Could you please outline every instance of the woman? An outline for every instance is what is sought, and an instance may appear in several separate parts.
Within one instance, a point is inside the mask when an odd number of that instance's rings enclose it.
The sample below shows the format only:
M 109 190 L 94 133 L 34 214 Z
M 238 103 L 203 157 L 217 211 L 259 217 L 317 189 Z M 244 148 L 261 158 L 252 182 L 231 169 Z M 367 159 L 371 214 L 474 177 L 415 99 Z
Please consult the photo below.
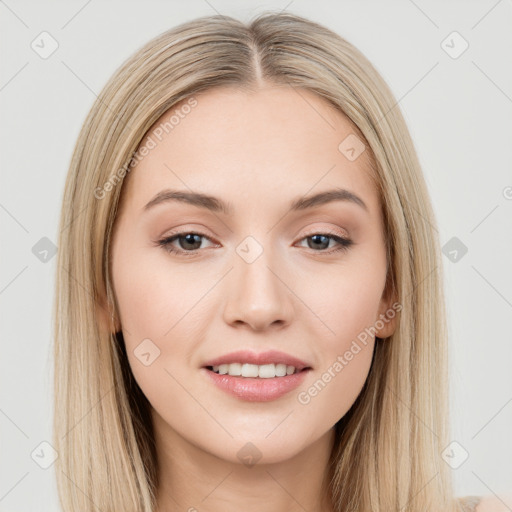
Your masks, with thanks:
M 55 393 L 55 438 L 59 454 L 57 477 L 63 510 L 173 512 L 179 510 L 441 511 L 474 510 L 479 497 L 455 498 L 443 452 L 448 446 L 446 334 L 439 249 L 432 207 L 410 135 L 391 91 L 370 63 L 356 48 L 326 28 L 295 15 L 267 13 L 247 24 L 224 16 L 201 17 L 158 36 L 129 58 L 108 82 L 86 120 L 75 149 L 64 193 L 56 296 Z

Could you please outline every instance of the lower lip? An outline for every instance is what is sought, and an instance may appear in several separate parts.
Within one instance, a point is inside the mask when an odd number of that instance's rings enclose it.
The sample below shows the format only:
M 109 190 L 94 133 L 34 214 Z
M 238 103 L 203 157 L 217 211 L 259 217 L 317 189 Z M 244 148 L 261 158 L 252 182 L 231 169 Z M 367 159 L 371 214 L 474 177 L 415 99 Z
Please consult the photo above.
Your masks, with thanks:
M 269 378 L 252 378 L 236 376 L 231 376 L 226 374 L 222 375 L 216 373 L 206 368 L 201 368 L 201 371 L 206 372 L 207 376 L 222 390 L 236 397 L 246 401 L 265 402 L 277 399 L 298 387 L 304 380 L 310 369 L 307 369 L 297 373 L 281 377 Z

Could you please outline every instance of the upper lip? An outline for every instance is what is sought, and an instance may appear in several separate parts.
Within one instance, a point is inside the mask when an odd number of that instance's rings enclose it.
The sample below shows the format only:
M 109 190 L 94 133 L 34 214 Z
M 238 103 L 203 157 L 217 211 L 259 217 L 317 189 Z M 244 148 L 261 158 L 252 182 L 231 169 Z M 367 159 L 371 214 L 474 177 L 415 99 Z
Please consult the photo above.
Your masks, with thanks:
M 298 372 L 306 368 L 312 367 L 307 363 L 295 357 L 280 351 L 274 350 L 258 353 L 245 350 L 240 350 L 215 358 L 204 363 L 203 367 L 214 366 L 218 366 L 222 364 L 241 363 L 245 363 L 258 365 L 271 364 L 285 364 L 288 366 L 294 366 Z

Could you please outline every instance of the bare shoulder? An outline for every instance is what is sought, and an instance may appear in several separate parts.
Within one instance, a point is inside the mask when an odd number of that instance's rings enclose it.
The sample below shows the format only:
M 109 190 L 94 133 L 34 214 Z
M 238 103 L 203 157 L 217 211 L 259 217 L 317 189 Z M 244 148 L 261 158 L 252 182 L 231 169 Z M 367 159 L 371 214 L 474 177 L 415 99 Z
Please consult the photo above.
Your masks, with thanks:
M 499 498 L 493 495 L 483 496 L 482 497 L 475 510 L 475 512 L 512 512 L 512 493 L 505 495 L 499 497 Z

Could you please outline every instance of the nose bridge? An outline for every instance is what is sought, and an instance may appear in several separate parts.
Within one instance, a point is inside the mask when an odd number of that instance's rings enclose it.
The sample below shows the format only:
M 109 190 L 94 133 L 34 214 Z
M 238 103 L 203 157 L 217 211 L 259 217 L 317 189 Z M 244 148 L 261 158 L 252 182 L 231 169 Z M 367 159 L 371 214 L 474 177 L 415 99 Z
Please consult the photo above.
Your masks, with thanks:
M 248 236 L 235 248 L 233 266 L 229 281 L 224 314 L 228 323 L 242 322 L 250 325 L 255 329 L 263 329 L 275 323 L 280 325 L 290 323 L 292 311 L 291 294 L 286 285 L 286 276 L 282 275 L 284 266 L 278 251 L 271 247 L 271 238 L 260 235 L 257 240 L 254 236 Z

